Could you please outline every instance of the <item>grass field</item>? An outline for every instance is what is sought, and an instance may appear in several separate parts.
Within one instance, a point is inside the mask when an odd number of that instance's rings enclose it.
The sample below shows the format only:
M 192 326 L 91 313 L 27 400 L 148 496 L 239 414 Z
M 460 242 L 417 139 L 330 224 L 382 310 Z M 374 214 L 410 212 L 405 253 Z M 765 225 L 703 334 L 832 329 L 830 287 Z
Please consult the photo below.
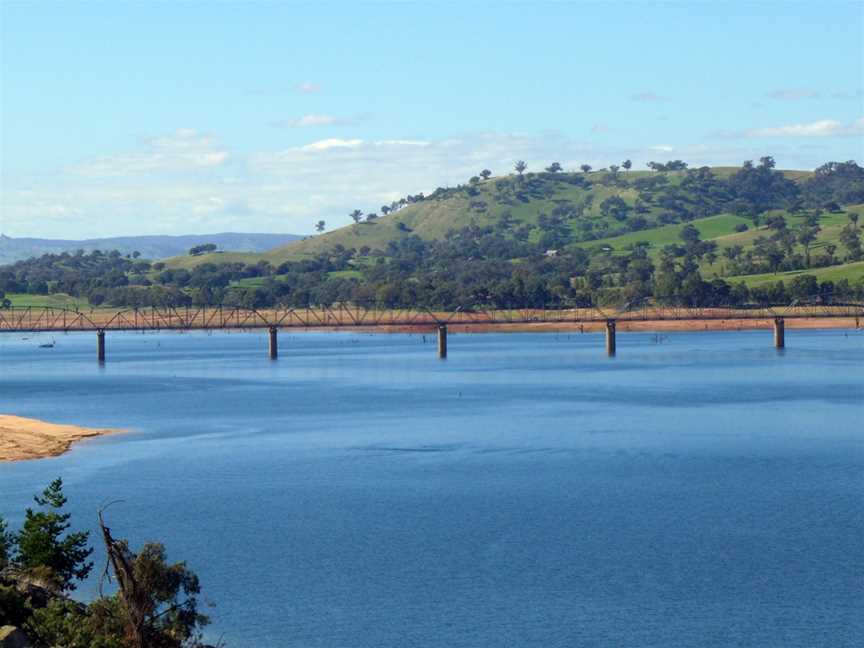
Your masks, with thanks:
M 797 276 L 804 275 L 814 275 L 818 281 L 831 281 L 836 282 L 842 279 L 847 279 L 852 283 L 864 280 L 864 261 L 834 266 L 804 270 L 800 270 L 777 273 L 768 273 L 764 274 L 726 277 L 725 280 L 730 283 L 744 283 L 749 287 L 782 281 L 786 284 Z
M 684 224 L 672 224 L 657 228 L 630 233 L 619 236 L 578 243 L 579 247 L 588 248 L 608 246 L 617 251 L 621 251 L 638 242 L 647 242 L 651 249 L 658 249 L 670 244 L 680 244 L 682 240 L 679 235 L 685 226 Z M 752 227 L 752 220 L 733 215 L 724 214 L 691 221 L 700 233 L 701 239 L 706 240 L 715 239 L 735 233 L 735 227 L 742 224 Z
M 13 307 L 57 308 L 78 309 L 91 308 L 87 299 L 73 297 L 61 293 L 49 295 L 35 295 L 10 293 L 5 296 L 11 301 Z

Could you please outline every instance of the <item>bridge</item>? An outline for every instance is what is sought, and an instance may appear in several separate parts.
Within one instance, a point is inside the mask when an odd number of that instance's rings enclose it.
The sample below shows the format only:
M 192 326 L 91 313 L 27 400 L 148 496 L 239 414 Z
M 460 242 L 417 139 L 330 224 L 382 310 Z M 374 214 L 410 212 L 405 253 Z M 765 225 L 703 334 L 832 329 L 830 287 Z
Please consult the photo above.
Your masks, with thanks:
M 618 322 L 660 323 L 674 321 L 737 322 L 743 327 L 755 328 L 767 322 L 773 323 L 775 348 L 785 348 L 785 320 L 790 319 L 846 319 L 858 329 L 864 316 L 864 303 L 796 304 L 782 306 L 757 306 L 706 308 L 684 307 L 658 307 L 645 304 L 618 308 L 530 309 L 487 309 L 461 308 L 454 311 L 437 311 L 425 308 L 391 309 L 349 304 L 325 307 L 257 309 L 233 307 L 161 307 L 121 310 L 97 309 L 86 311 L 57 308 L 15 307 L 0 310 L 0 333 L 71 332 L 91 331 L 97 334 L 97 360 L 105 362 L 105 333 L 111 331 L 267 330 L 269 334 L 269 357 L 278 358 L 278 330 L 283 329 L 345 329 L 391 331 L 395 330 L 438 331 L 438 357 L 446 358 L 448 327 L 457 325 L 463 330 L 510 325 L 530 326 L 548 324 L 567 326 L 601 325 L 605 329 L 606 353 L 613 357 L 616 352 L 616 333 Z

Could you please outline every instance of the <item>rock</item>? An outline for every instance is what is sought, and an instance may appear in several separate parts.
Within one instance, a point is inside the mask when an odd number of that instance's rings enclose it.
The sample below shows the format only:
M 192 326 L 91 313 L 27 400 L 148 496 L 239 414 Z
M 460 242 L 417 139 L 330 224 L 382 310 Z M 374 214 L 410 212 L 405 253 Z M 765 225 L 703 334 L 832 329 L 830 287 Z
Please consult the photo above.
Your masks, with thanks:
M 30 644 L 27 636 L 18 628 L 14 626 L 4 626 L 0 628 L 0 648 L 29 648 Z

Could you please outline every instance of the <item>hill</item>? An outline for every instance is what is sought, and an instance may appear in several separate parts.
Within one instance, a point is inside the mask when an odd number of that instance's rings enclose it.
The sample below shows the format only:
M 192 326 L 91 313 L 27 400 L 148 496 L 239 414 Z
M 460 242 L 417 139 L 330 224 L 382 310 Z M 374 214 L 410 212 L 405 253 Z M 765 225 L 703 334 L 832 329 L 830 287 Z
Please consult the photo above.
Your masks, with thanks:
M 787 303 L 792 299 L 846 299 L 864 297 L 864 254 L 858 222 L 864 214 L 864 170 L 853 162 L 824 164 L 813 172 L 776 170 L 770 156 L 737 168 L 723 167 L 690 169 L 681 161 L 655 165 L 653 172 L 633 172 L 615 168 L 566 174 L 555 163 L 542 172 L 493 177 L 485 171 L 462 184 L 404 198 L 371 213 L 352 212 L 353 224 L 261 253 L 187 254 L 151 264 L 112 255 L 50 257 L 0 269 L 0 287 L 16 302 L 61 293 L 93 302 L 129 306 L 189 304 L 223 304 L 255 307 L 373 301 L 386 306 L 475 307 L 560 307 L 652 301 L 665 304 L 724 305 L 747 303 Z
M 300 236 L 287 234 L 249 233 L 219 233 L 206 235 L 152 236 L 139 236 L 76 240 L 45 239 L 37 238 L 13 238 L 0 235 L 0 265 L 51 253 L 74 252 L 80 249 L 86 252 L 118 250 L 123 256 L 137 252 L 144 258 L 157 259 L 183 254 L 194 246 L 211 243 L 226 251 L 263 252 L 301 238 Z

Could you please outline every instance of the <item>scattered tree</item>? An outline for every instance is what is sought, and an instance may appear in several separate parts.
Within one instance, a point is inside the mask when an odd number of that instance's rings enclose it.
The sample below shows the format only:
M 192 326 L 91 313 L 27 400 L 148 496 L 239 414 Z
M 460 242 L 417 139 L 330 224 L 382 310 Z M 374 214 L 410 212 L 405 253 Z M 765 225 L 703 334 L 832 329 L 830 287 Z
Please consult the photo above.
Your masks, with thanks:
M 29 507 L 26 511 L 25 521 L 21 531 L 16 538 L 17 553 L 14 560 L 15 564 L 23 570 L 45 569 L 61 591 L 70 591 L 76 588 L 74 581 L 86 579 L 94 564 L 87 561 L 93 550 L 87 547 L 89 532 L 67 533 L 71 526 L 69 522 L 71 514 L 60 512 L 67 501 L 62 489 L 62 480 L 58 477 L 43 492 L 41 496 L 35 496 L 34 500 L 42 510 L 35 511 Z
M 557 173 L 562 171 L 562 166 L 557 162 L 553 162 L 551 165 L 545 168 L 545 171 L 549 173 Z
M 592 169 L 592 166 L 588 164 L 582 164 L 580 168 L 584 175 L 585 174 L 589 174 Z
M 514 163 L 514 168 L 520 177 L 527 168 L 527 164 L 523 160 L 519 160 Z
M 316 222 L 315 227 L 316 231 L 320 233 L 324 232 L 326 225 L 324 220 L 320 220 Z

